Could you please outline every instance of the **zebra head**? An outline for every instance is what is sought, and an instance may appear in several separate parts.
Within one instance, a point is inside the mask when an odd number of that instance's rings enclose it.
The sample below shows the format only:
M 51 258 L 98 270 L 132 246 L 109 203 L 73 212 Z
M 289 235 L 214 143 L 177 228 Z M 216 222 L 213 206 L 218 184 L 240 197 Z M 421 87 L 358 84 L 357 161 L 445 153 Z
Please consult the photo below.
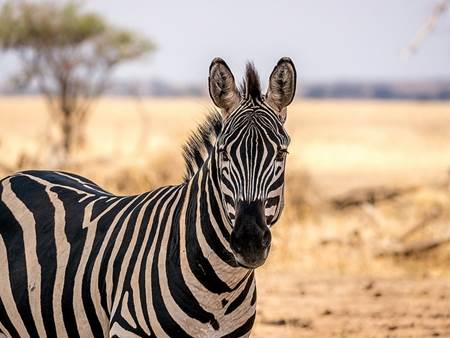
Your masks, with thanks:
M 215 58 L 210 66 L 209 83 L 209 92 L 213 101 L 221 110 L 223 121 L 222 131 L 217 140 L 213 155 L 217 171 L 225 214 L 232 226 L 230 246 L 238 264 L 247 268 L 255 268 L 265 263 L 271 244 L 271 226 L 279 219 L 284 203 L 284 174 L 289 137 L 284 127 L 288 106 L 294 98 L 296 86 L 296 72 L 293 62 L 288 58 L 280 59 L 270 76 L 267 94 L 261 95 L 259 76 L 251 63 L 247 65 L 245 79 L 241 90 L 237 89 L 232 72 L 223 59 Z

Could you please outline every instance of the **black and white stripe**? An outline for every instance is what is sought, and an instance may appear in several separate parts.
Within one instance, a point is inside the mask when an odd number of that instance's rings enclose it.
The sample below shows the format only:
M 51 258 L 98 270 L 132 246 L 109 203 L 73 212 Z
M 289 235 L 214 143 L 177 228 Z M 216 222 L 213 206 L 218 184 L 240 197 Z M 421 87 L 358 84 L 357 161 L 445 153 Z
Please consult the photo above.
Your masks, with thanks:
M 28 171 L 17 173 L 0 181 L 0 336 L 19 337 L 247 337 L 254 323 L 256 303 L 256 287 L 253 267 L 260 245 L 259 231 L 250 239 L 244 227 L 268 228 L 280 217 L 283 201 L 285 151 L 289 141 L 280 117 L 267 97 L 257 97 L 244 92 L 230 114 L 212 114 L 186 148 L 187 175 L 181 185 L 163 187 L 141 195 L 121 197 L 110 194 L 88 180 L 77 175 L 52 171 Z M 247 93 L 254 89 L 248 79 L 256 75 L 251 67 L 247 71 Z M 240 248 L 238 242 L 246 239 L 248 247 Z M 264 256 L 268 251 L 271 238 L 264 248 Z

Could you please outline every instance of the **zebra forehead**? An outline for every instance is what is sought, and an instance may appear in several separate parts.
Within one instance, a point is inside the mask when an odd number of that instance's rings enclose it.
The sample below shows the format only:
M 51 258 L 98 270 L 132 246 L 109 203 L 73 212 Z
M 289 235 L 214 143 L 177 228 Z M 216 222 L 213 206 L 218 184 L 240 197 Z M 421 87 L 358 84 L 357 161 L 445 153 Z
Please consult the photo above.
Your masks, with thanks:
M 224 136 L 221 142 L 226 147 L 230 146 L 235 149 L 241 148 L 240 152 L 245 151 L 250 155 L 249 151 L 245 150 L 249 147 L 254 150 L 258 149 L 262 149 L 265 147 L 269 147 L 274 148 L 286 146 L 289 144 L 289 136 L 285 133 L 279 133 L 276 129 L 270 128 L 259 128 L 255 123 L 236 130 Z M 257 144 L 259 148 L 252 148 Z
M 288 142 L 289 138 L 280 120 L 271 110 L 267 109 L 263 106 L 253 106 L 255 107 L 238 110 L 232 114 L 223 127 L 222 134 L 224 141 L 234 138 L 243 137 L 244 135 L 252 130 L 256 131 L 257 133 L 268 134 L 273 138 L 277 138 L 283 143 Z

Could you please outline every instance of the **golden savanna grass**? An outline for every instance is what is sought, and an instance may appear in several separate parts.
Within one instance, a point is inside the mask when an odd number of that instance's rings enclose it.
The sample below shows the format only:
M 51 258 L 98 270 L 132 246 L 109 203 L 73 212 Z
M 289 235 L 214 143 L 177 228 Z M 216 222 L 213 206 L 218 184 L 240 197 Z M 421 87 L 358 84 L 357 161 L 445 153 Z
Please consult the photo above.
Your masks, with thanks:
M 257 323 L 253 337 L 307 337 L 362 337 L 450 335 L 449 284 L 450 251 L 446 244 L 406 256 L 390 255 L 397 249 L 450 236 L 450 104 L 428 102 L 320 101 L 298 99 L 289 109 L 286 127 L 292 139 L 286 176 L 287 201 L 284 215 L 273 231 L 274 242 L 268 263 L 258 272 L 259 296 Z M 120 194 L 139 193 L 164 184 L 178 184 L 184 173 L 181 147 L 192 130 L 202 121 L 210 108 L 209 100 L 188 98 L 153 99 L 105 98 L 99 102 L 89 121 L 85 146 L 64 169 L 84 175 L 113 192 Z M 49 138 L 50 123 L 42 100 L 32 97 L 0 98 L 0 174 L 5 175 L 14 170 L 34 167 L 54 169 L 58 167 Z M 401 192 L 395 197 L 342 209 L 333 204 L 336 198 L 352 196 L 355 190 L 372 191 L 374 187 Z M 416 226 L 416 231 L 406 232 Z

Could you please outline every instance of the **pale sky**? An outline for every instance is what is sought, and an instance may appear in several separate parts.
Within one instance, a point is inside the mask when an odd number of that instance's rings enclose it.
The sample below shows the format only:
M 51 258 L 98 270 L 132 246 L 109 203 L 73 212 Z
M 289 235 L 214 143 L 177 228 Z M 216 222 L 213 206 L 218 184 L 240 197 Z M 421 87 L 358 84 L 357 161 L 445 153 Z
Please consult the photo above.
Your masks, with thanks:
M 103 14 L 112 22 L 138 31 L 152 39 L 159 49 L 147 59 L 119 68 L 115 75 L 120 78 L 161 79 L 177 84 L 197 84 L 206 80 L 209 63 L 214 56 L 222 56 L 240 78 L 246 60 L 253 60 L 265 80 L 276 62 L 282 56 L 290 56 L 296 63 L 300 79 L 308 82 L 350 80 L 393 80 L 450 79 L 450 12 L 446 13 L 440 20 L 434 33 L 427 38 L 418 53 L 409 59 L 401 58 L 400 51 L 409 43 L 432 10 L 435 0 L 349 0 L 345 1 L 329 0 L 229 0 L 225 1 L 207 0 L 166 0 L 162 1 L 146 0 L 85 0 L 86 6 Z M 14 63 L 11 58 L 0 56 L 0 72 L 5 75 Z

